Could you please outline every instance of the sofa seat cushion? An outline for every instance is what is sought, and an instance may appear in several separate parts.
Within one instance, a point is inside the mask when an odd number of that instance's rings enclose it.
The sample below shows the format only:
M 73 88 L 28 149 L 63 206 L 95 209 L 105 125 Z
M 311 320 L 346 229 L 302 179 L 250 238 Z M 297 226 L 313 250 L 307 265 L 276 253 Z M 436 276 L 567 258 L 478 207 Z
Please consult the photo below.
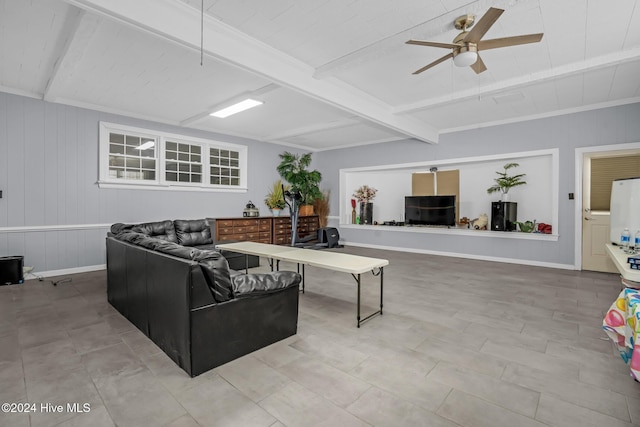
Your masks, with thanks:
M 255 274 L 239 274 L 231 276 L 231 281 L 234 298 L 241 298 L 269 294 L 283 290 L 292 286 L 298 286 L 301 280 L 300 274 L 289 271 L 278 271 L 278 272 Z
M 197 220 L 174 220 L 173 223 L 175 227 L 175 231 L 177 236 L 177 243 L 178 243 L 184 246 L 192 246 L 213 245 L 209 223 L 206 219 L 199 219 Z
M 134 225 L 131 229 L 132 231 L 144 234 L 150 237 L 176 243 L 178 243 L 178 238 L 175 231 L 173 222 L 169 219 L 164 221 L 152 222 Z

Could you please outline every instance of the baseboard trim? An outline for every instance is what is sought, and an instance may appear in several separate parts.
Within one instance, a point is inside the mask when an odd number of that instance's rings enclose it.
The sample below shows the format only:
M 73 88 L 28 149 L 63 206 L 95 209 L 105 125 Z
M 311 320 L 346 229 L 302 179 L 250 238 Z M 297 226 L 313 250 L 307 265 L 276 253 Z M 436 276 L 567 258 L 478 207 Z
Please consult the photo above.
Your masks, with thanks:
M 97 265 L 78 267 L 65 269 L 45 271 L 41 272 L 39 271 L 31 272 L 25 275 L 24 279 L 27 280 L 36 279 L 42 277 L 52 277 L 83 273 L 102 270 L 106 270 L 106 264 L 100 264 L 102 265 Z
M 397 247 L 392 246 L 376 245 L 341 241 L 340 243 L 346 246 L 351 246 L 375 249 L 381 249 L 402 252 L 414 253 L 461 258 L 486 261 L 542 267 L 569 270 L 578 270 L 573 264 L 565 264 L 545 262 L 539 261 L 497 257 L 471 254 L 455 253 L 421 249 Z

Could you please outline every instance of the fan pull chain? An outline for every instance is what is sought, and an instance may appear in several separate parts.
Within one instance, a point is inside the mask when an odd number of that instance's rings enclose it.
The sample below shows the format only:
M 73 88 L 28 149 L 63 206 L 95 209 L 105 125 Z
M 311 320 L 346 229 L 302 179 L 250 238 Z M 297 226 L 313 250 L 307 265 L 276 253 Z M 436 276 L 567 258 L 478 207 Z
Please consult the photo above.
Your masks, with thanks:
M 201 45 L 200 54 L 201 58 L 200 65 L 203 66 L 203 31 L 204 11 L 204 0 L 201 0 Z

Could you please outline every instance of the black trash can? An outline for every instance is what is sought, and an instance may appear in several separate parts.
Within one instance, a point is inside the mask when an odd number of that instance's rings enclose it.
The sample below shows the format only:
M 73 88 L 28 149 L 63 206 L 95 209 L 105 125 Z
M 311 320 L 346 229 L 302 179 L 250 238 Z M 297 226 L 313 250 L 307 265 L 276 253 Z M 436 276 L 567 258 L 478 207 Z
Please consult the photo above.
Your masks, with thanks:
M 24 279 L 23 272 L 24 256 L 8 256 L 6 257 L 0 257 L 0 285 L 18 284 L 22 284 Z

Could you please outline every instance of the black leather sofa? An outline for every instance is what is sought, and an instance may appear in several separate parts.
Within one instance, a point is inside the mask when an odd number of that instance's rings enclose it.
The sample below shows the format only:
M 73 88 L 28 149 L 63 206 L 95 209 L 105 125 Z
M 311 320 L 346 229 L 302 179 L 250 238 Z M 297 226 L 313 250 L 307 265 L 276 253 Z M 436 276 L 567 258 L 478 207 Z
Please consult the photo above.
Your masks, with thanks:
M 227 261 L 219 252 L 190 247 L 146 235 L 117 223 L 106 238 L 107 254 L 108 301 L 167 354 L 172 360 L 193 377 L 222 364 L 295 334 L 297 330 L 299 284 L 301 279 L 298 273 L 285 271 L 260 274 L 243 274 L 229 269 Z
M 183 246 L 205 249 L 215 250 L 215 243 L 212 238 L 212 232 L 210 223 L 207 219 L 185 220 L 168 220 L 144 223 L 140 224 L 114 224 L 111 228 L 111 232 L 115 233 L 128 230 L 141 233 L 147 236 L 179 244 Z M 237 253 L 225 251 L 221 251 L 222 255 L 227 259 L 230 269 L 238 271 L 259 266 L 259 257 L 252 255 L 247 256 Z

